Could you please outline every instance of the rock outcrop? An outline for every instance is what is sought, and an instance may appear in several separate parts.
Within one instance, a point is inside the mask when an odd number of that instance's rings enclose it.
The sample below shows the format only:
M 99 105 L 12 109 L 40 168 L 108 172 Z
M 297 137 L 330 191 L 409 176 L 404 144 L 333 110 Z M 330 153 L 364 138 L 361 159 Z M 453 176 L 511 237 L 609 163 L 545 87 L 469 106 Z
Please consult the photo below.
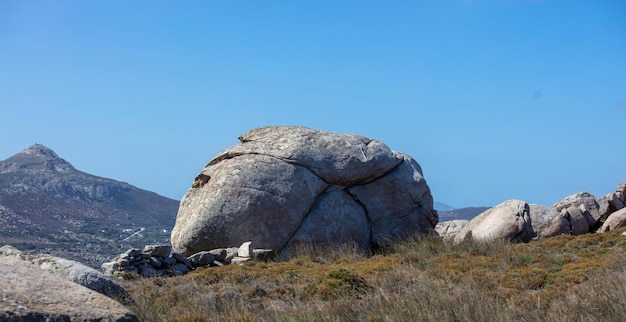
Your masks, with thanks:
M 555 203 L 552 208 L 558 211 L 572 223 L 572 234 L 577 235 L 585 233 L 593 229 L 597 222 L 605 219 L 610 212 L 609 203 L 606 199 L 597 199 L 591 194 L 587 192 L 581 192 L 569 196 Z M 586 220 L 587 225 L 583 224 Z
M 68 281 L 73 282 L 116 300 L 120 301 L 121 303 L 128 304 L 134 303 L 132 296 L 120 285 L 96 270 L 78 262 L 44 254 L 31 254 L 23 252 L 9 245 L 0 247 L 0 255 L 16 258 L 35 265 L 53 275 Z
M 297 243 L 308 242 L 327 244 L 354 242 L 366 249 L 389 238 L 421 232 L 433 232 L 438 219 L 430 192 L 419 165 L 408 155 L 391 150 L 382 142 L 351 134 L 339 134 L 300 127 L 281 127 L 257 128 L 239 137 L 241 144 L 229 148 L 221 152 L 202 170 L 181 202 L 171 240 L 175 251 L 187 256 L 202 251 L 218 248 L 222 245 L 240 244 L 248 240 L 277 251 L 286 250 Z
M 571 195 L 557 202 L 551 207 L 527 203 L 522 201 L 510 200 L 486 211 L 474 218 L 460 230 L 454 229 L 458 224 L 451 222 L 444 222 L 437 227 L 437 231 L 445 238 L 452 239 L 457 243 L 468 239 L 479 240 L 504 239 L 513 242 L 526 242 L 530 239 L 541 239 L 562 234 L 580 235 L 590 232 L 604 232 L 626 226 L 626 214 L 624 204 L 624 192 L 626 185 L 622 183 L 617 187 L 616 191 L 598 199 L 589 193 L 582 192 Z
M 109 321 L 130 322 L 139 321 L 137 317 L 121 304 L 103 295 L 75 283 L 65 280 L 46 271 L 33 264 L 16 257 L 7 256 L 0 259 L 0 321 Z

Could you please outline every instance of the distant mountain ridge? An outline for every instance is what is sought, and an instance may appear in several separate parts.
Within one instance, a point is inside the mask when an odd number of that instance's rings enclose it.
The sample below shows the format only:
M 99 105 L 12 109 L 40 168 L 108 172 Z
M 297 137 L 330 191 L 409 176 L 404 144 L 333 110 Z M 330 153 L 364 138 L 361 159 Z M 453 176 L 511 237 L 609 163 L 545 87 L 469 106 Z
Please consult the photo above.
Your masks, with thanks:
M 456 207 L 451 206 L 441 202 L 437 202 L 435 201 L 433 206 L 435 210 L 440 211 L 447 211 L 456 209 Z
M 471 207 L 457 208 L 446 204 L 441 202 L 434 202 L 434 208 L 438 211 L 439 217 L 439 222 L 442 222 L 452 220 L 470 220 L 481 213 L 490 208 L 491 207 Z
M 81 172 L 46 146 L 39 144 L 35 144 L 0 163 L 0 227 L 0 244 L 11 244 L 22 249 L 36 248 L 40 251 L 48 252 L 58 256 L 75 259 L 92 266 L 96 266 L 130 247 L 137 247 L 156 242 L 163 243 L 168 241 L 170 230 L 174 225 L 179 202 L 116 180 L 104 178 Z M 142 228 L 141 233 L 134 234 Z
M 467 207 L 463 208 L 458 208 L 450 210 L 442 211 L 438 211 L 439 217 L 439 223 L 446 221 L 453 220 L 470 220 L 485 211 L 491 208 L 489 207 Z

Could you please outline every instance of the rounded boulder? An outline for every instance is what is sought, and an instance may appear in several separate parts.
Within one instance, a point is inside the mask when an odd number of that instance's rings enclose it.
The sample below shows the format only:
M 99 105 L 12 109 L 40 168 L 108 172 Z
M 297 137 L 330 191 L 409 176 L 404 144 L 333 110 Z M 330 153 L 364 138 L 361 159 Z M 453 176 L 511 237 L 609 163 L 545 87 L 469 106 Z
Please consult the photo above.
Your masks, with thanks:
M 301 127 L 285 126 L 272 126 L 252 130 L 240 137 L 241 144 L 226 149 L 213 158 L 195 179 L 193 184 L 181 201 L 175 225 L 172 231 L 171 242 L 175 251 L 188 256 L 197 252 L 253 241 L 255 245 L 277 251 L 286 250 L 299 243 L 334 244 L 354 242 L 367 249 L 387 238 L 422 232 L 433 232 L 438 220 L 429 188 L 416 161 L 409 156 L 392 150 L 382 142 L 353 134 L 341 134 Z

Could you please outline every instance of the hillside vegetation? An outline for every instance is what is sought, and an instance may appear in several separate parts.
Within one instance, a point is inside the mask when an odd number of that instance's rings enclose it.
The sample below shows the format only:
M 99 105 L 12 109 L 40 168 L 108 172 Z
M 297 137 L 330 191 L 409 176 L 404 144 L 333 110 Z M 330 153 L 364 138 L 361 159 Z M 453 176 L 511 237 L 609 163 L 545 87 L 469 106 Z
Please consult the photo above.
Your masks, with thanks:
M 547 321 L 626 321 L 626 238 L 622 229 L 604 234 L 564 235 L 526 244 L 512 244 L 496 241 L 489 243 L 470 242 L 454 245 L 435 237 L 419 236 L 408 240 L 393 242 L 389 247 L 374 254 L 365 254 L 348 245 L 329 249 L 303 247 L 288 261 L 266 262 L 250 262 L 245 265 L 198 269 L 190 274 L 174 278 L 126 279 L 123 283 L 138 302 L 134 309 L 142 321 Z

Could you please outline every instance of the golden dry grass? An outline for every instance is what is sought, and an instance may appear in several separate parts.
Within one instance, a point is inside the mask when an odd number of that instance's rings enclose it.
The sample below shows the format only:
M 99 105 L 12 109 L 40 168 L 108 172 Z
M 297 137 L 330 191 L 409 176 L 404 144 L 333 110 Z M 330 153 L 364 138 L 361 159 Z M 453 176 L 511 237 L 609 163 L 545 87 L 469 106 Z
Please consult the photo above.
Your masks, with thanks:
M 350 245 L 333 248 L 304 247 L 294 253 L 290 261 L 268 262 L 254 262 L 241 266 L 199 269 L 187 275 L 174 278 L 152 278 L 123 281 L 124 285 L 136 299 L 137 305 L 132 308 L 143 321 L 544 321 L 626 321 L 626 237 L 621 235 L 624 230 L 578 236 L 560 236 L 526 244 L 508 244 L 503 242 L 450 244 L 433 237 L 421 236 L 397 242 L 375 254 L 367 254 Z

